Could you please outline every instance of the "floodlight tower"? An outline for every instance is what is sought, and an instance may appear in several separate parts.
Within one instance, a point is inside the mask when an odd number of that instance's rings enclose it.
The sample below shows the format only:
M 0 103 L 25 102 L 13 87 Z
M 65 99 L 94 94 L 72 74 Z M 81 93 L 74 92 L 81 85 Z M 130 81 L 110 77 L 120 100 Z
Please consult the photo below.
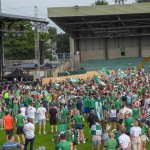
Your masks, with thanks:
M 0 1 L 0 14 L 2 12 L 1 7 L 1 0 Z
M 38 27 L 36 24 L 35 26 L 34 38 L 35 44 L 35 63 L 39 63 L 39 36 Z M 37 19 L 38 17 L 38 8 L 36 5 L 34 8 L 34 14 Z

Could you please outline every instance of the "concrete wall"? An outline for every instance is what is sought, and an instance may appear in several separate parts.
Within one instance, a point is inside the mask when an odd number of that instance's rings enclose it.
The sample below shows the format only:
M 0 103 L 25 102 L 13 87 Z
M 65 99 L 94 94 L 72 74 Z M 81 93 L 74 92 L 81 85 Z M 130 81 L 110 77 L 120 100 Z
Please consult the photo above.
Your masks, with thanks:
M 108 59 L 111 59 L 125 57 L 140 57 L 140 54 L 139 49 L 141 49 L 141 57 L 150 56 L 150 36 L 146 36 L 144 37 L 129 37 L 111 38 L 107 38 L 107 42 L 106 43 L 106 39 L 105 39 L 96 38 L 80 39 L 78 43 L 79 43 L 78 49 L 80 50 L 80 55 L 81 61 L 83 61 L 91 59 L 105 59 L 106 57 L 106 50 L 107 48 L 108 55 Z M 120 48 L 124 48 L 123 47 L 126 49 L 125 54 L 125 56 L 121 56 Z M 76 45 L 75 48 L 77 47 Z M 105 44 L 107 43 L 107 45 Z M 75 50 L 76 52 L 76 49 Z
M 64 61 L 63 63 L 56 68 L 51 71 L 51 76 L 53 77 L 57 77 L 58 75 L 58 73 L 65 72 L 71 65 L 70 61 Z
M 83 61 L 90 59 L 105 59 L 105 47 L 104 43 L 105 45 L 104 41 L 105 43 L 104 39 L 83 39 L 79 41 L 79 48 L 81 57 L 80 57 L 82 62 Z
M 108 58 L 110 59 L 124 57 L 139 57 L 140 53 L 139 55 L 139 49 L 138 44 L 139 46 L 138 39 L 138 38 L 125 37 L 123 38 L 114 38 L 110 39 L 109 37 L 107 44 L 108 44 Z M 125 56 L 121 56 L 120 48 L 124 48 L 123 47 L 126 49 L 125 52 Z

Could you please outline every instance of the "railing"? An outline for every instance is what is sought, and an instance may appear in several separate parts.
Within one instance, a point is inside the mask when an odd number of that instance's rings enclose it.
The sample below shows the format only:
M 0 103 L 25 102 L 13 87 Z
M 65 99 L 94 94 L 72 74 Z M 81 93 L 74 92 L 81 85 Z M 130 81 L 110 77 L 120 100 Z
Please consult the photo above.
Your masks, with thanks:
M 62 62 L 62 64 L 60 64 L 57 68 L 53 69 L 52 68 L 51 75 L 53 77 L 55 77 L 59 75 L 57 74 L 65 71 L 71 66 L 70 60 L 66 60 L 68 61 Z
M 140 68 L 144 67 L 145 64 L 149 61 L 150 57 L 145 57 L 137 67 L 137 69 L 142 69 Z

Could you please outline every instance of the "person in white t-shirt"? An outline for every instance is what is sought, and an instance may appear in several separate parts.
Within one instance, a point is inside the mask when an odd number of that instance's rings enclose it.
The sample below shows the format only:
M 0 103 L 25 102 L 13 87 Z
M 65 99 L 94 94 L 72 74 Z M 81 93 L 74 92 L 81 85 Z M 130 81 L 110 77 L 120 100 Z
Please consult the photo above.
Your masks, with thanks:
M 41 134 L 41 127 L 43 127 L 43 133 L 46 134 L 45 129 L 46 124 L 47 112 L 46 108 L 43 107 L 43 103 L 41 103 L 40 106 L 41 107 L 37 109 L 38 117 L 39 130 L 39 134 Z
M 32 119 L 32 123 L 35 124 L 35 115 L 36 111 L 35 107 L 32 106 L 35 104 L 31 103 L 27 110 L 27 118 L 31 118 Z
M 119 143 L 119 150 L 121 149 L 122 150 L 130 150 L 131 148 L 131 141 L 129 136 L 125 134 L 125 129 L 123 128 L 121 128 L 120 131 L 121 134 L 118 139 Z
M 20 107 L 21 113 L 21 115 L 25 117 L 26 115 L 26 108 L 23 103 L 22 105 L 21 103 L 21 109 Z
M 123 109 L 119 110 L 118 118 L 119 116 L 119 123 L 122 124 L 124 119 L 125 119 L 125 114 L 130 114 L 131 113 L 132 115 L 132 109 L 128 108 L 125 104 L 121 106 L 123 107 L 121 108 Z
M 131 128 L 130 131 L 130 135 L 132 146 L 132 150 L 141 150 L 141 137 L 140 137 L 142 133 L 142 131 L 140 127 L 138 125 L 138 121 L 135 120 L 133 124 L 135 126 Z
M 150 95 L 147 95 L 147 97 L 145 101 L 145 106 L 144 104 L 145 108 L 146 109 L 150 108 L 148 106 L 150 103 Z
M 32 123 L 32 119 L 31 118 L 27 118 L 28 123 L 24 125 L 24 128 L 23 129 L 26 136 L 25 145 L 24 150 L 27 150 L 28 143 L 30 142 L 30 150 L 33 150 L 34 141 L 35 133 L 34 134 L 35 130 L 35 127 Z

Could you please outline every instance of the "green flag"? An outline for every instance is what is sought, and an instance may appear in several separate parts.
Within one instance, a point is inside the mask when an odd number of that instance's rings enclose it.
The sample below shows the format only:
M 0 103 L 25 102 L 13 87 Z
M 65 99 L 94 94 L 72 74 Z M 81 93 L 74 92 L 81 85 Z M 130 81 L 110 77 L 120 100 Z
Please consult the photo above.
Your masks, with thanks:
M 65 72 L 69 75 L 71 74 L 67 71 Z
M 100 79 L 98 78 L 99 77 L 94 74 L 94 79 L 97 84 L 100 84 Z
M 60 84 L 55 83 L 53 87 L 55 89 L 57 89 L 59 85 Z
M 56 130 L 59 130 L 61 132 L 66 132 L 67 130 L 68 124 L 60 124 L 56 127 L 59 128 Z
M 110 75 L 110 72 L 107 70 L 104 72 L 108 75 Z
M 20 90 L 17 90 L 14 95 L 17 96 L 19 96 Z
M 108 71 L 106 68 L 103 68 L 101 71 L 105 73 L 106 75 L 110 75 L 109 69 Z
M 123 73 L 125 72 L 120 69 L 118 69 L 118 76 L 120 76 L 122 78 L 126 78 L 127 76 L 127 74 Z
M 97 84 L 107 85 L 105 83 L 98 78 L 99 77 L 94 74 L 94 79 Z
M 72 78 L 70 79 L 72 83 L 73 82 L 78 83 L 79 81 L 79 79 L 77 78 Z

